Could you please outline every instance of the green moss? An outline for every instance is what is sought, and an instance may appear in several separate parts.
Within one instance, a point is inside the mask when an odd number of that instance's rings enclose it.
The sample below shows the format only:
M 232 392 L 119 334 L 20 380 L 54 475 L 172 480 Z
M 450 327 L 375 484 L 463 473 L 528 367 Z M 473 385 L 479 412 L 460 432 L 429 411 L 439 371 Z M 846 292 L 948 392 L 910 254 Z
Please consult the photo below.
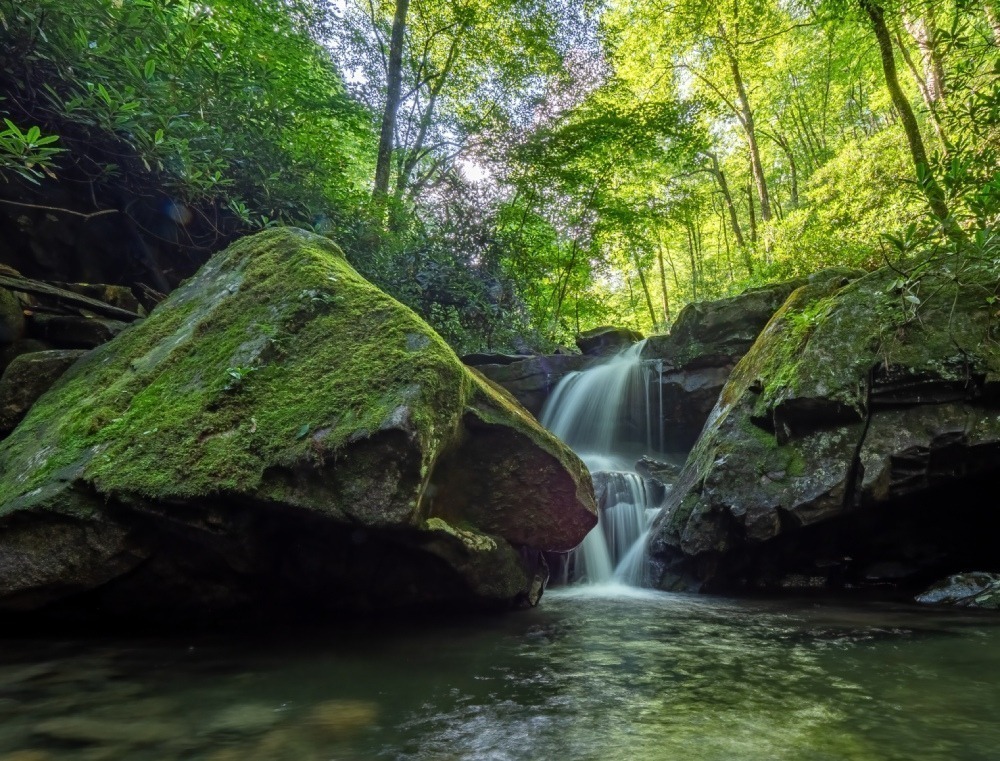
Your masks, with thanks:
M 486 535 L 468 528 L 457 528 L 438 517 L 433 517 L 425 520 L 425 528 L 430 531 L 442 532 L 458 539 L 465 547 L 474 552 L 492 552 L 497 550 L 498 546 L 495 540 Z
M 468 375 L 449 347 L 413 313 L 362 279 L 330 241 L 291 229 L 277 229 L 240 241 L 221 254 L 157 308 L 154 317 L 125 331 L 118 340 L 94 352 L 37 404 L 17 432 L 0 447 L 5 476 L 0 487 L 0 504 L 43 484 L 51 473 L 79 461 L 88 452 L 97 452 L 85 473 L 103 491 L 125 490 L 156 498 L 252 489 L 268 464 L 333 459 L 346 440 L 390 425 L 395 416 L 408 416 L 429 460 L 453 432 L 474 393 L 498 396 Z M 232 388 L 230 370 L 236 367 L 253 368 Z M 52 442 L 39 451 L 38 441 Z

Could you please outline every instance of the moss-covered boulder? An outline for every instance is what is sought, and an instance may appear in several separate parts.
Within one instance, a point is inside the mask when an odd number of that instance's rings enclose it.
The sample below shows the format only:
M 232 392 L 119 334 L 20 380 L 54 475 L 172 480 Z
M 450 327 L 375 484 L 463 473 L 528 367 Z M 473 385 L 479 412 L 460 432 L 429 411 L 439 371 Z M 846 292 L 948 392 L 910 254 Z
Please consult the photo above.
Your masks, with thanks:
M 809 280 L 802 278 L 751 289 L 732 297 L 689 304 L 681 312 L 669 333 L 650 336 L 643 347 L 642 356 L 659 366 L 657 387 L 650 392 L 663 410 L 666 449 L 681 452 L 689 451 L 696 441 L 736 363 L 747 353 L 761 331 L 789 295 Z M 857 278 L 861 273 L 848 270 L 826 271 L 817 277 L 823 278 L 834 274 Z
M 925 584 L 980 557 L 989 571 L 1000 562 L 985 533 L 992 516 L 976 490 L 1000 464 L 999 319 L 994 304 L 998 273 L 974 260 L 944 262 L 928 258 L 912 263 L 906 275 L 888 267 L 853 281 L 848 273 L 823 273 L 793 291 L 734 370 L 651 534 L 654 583 L 663 588 L 704 589 Z
M 416 315 L 359 277 L 333 243 L 303 231 L 282 228 L 244 239 L 213 258 L 148 317 L 75 363 L 0 447 L 0 608 L 110 612 L 139 618 L 248 613 L 324 614 L 339 610 L 456 605 L 504 605 L 537 600 L 544 578 L 540 552 L 573 548 L 596 522 L 591 482 L 580 460 L 541 428 L 510 396 L 463 366 L 443 341 Z

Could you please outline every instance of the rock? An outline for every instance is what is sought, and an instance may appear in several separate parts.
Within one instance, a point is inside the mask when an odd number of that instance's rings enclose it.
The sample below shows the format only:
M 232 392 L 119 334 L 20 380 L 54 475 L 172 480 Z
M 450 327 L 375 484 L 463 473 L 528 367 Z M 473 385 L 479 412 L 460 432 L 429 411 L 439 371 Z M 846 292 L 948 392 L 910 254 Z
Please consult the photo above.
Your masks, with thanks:
M 34 339 L 20 339 L 0 350 L 0 372 L 3 372 L 15 358 L 23 354 L 47 351 L 54 348 L 50 344 Z
M 166 721 L 150 720 L 138 720 L 122 721 L 114 718 L 102 719 L 85 716 L 64 716 L 45 720 L 35 725 L 33 733 L 37 736 L 61 742 L 78 744 L 115 745 L 130 747 L 157 745 L 170 742 L 183 733 L 182 727 Z
M 508 365 L 530 359 L 535 355 L 492 353 L 484 353 L 480 352 L 463 355 L 460 360 L 465 364 L 471 367 L 478 367 L 484 365 Z
M 602 356 L 616 353 L 643 339 L 643 334 L 630 329 L 610 326 L 603 326 L 583 332 L 576 337 L 576 343 L 582 354 L 589 356 Z
M 794 290 L 809 282 L 807 277 L 753 289 L 732 297 L 686 305 L 668 334 L 649 336 L 643 349 L 642 357 L 660 363 L 659 386 L 652 397 L 662 401 L 667 451 L 680 452 L 690 451 L 701 432 L 735 364 L 747 353 L 761 331 L 781 305 Z M 812 278 L 821 280 L 839 276 L 848 279 L 860 275 L 856 270 L 823 270 Z
M 375 724 L 378 714 L 378 708 L 374 703 L 358 700 L 330 700 L 317 705 L 310 713 L 305 722 L 306 727 L 314 734 L 326 740 L 341 740 L 351 736 Z
M 29 322 L 29 334 L 34 338 L 46 341 L 55 346 L 67 349 L 92 349 L 109 341 L 129 325 L 126 322 L 98 317 L 88 317 L 39 313 L 32 316 Z
M 915 600 L 920 603 L 995 610 L 1000 610 L 1000 573 L 968 572 L 953 575 L 935 584 L 922 593 L 916 596 Z
M 105 303 L 123 310 L 139 314 L 141 306 L 139 301 L 129 287 L 120 285 L 54 282 L 52 285 Z
M 991 384 L 1000 366 L 1000 349 L 991 338 L 993 318 L 987 302 L 976 294 L 996 288 L 995 276 L 984 268 L 972 268 L 960 286 L 946 271 L 926 268 L 918 286 L 924 296 L 917 307 L 897 290 L 899 273 L 886 267 L 857 280 L 835 273 L 813 278 L 791 294 L 732 373 L 653 530 L 650 546 L 657 585 L 663 588 L 717 590 L 747 587 L 778 587 L 800 578 L 807 587 L 824 575 L 832 586 L 915 583 L 927 574 L 973 558 L 994 556 L 983 536 L 991 530 L 976 489 L 1000 464 L 1000 404 Z M 820 558 L 838 559 L 820 570 Z M 914 569 L 903 578 L 892 569 Z M 886 576 L 872 577 L 873 569 L 882 569 Z
M 0 344 L 8 344 L 23 338 L 25 333 L 25 319 L 21 302 L 15 294 L 9 290 L 0 288 Z
M 498 607 L 527 602 L 545 572 L 539 553 L 572 549 L 597 521 L 590 478 L 579 459 L 538 425 L 509 395 L 460 363 L 444 342 L 416 315 L 362 279 L 327 239 L 294 229 L 276 229 L 242 240 L 216 256 L 144 320 L 76 362 L 0 446 L 0 609 L 42 610 L 86 618 L 96 610 L 137 620 L 225 620 L 238 617 L 311 617 L 408 607 Z
M 582 369 L 592 360 L 580 355 L 568 355 L 542 355 L 506 364 L 494 364 L 480 365 L 475 368 L 493 382 L 501 386 L 514 396 L 521 405 L 535 416 L 539 416 L 546 400 L 559 381 L 568 374 Z
M 635 469 L 638 474 L 648 478 L 654 479 L 664 485 L 671 485 L 677 480 L 683 467 L 676 464 L 656 460 L 647 456 L 643 456 L 635 465 Z
M 228 707 L 215 716 L 205 729 L 206 733 L 212 735 L 226 735 L 238 738 L 266 733 L 282 719 L 281 714 L 271 706 L 255 704 L 242 704 Z
M 0 377 L 0 437 L 14 429 L 37 399 L 85 352 L 81 350 L 54 350 L 18 355 Z

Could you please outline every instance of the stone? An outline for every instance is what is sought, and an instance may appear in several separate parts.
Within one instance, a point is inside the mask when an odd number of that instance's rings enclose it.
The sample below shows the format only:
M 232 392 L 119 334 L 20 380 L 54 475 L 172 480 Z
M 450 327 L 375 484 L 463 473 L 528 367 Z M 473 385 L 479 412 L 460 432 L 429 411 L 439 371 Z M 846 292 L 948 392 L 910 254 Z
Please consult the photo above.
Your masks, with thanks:
M 141 306 L 139 301 L 129 287 L 120 285 L 53 282 L 52 285 L 105 303 L 130 312 L 139 313 Z
M 80 350 L 53 350 L 19 355 L 4 371 L 0 379 L 0 436 L 8 434 L 18 424 L 38 398 L 49 389 L 62 374 L 78 359 L 86 352 Z
M 47 343 L 34 339 L 27 338 L 18 340 L 0 349 L 0 374 L 4 371 L 15 358 L 23 354 L 52 350 L 54 347 Z
M 24 337 L 26 327 L 22 304 L 16 294 L 9 290 L 0 287 L 0 344 L 10 344 Z
M 597 521 L 592 485 L 582 461 L 547 432 L 508 394 L 465 366 L 421 318 L 359 277 L 331 241 L 296 229 L 274 229 L 239 241 L 214 257 L 151 314 L 75 363 L 0 446 L 0 610 L 46 610 L 85 619 L 94 611 L 138 621 L 225 621 L 246 618 L 331 617 L 345 613 L 408 608 L 495 608 L 530 603 L 546 573 L 541 552 L 571 550 Z
M 530 359 L 535 355 L 478 352 L 464 355 L 461 358 L 462 362 L 471 367 L 478 367 L 484 365 L 508 365 Z
M 583 369 L 594 360 L 577 354 L 558 354 L 556 355 L 541 355 L 510 363 L 477 365 L 476 369 L 491 381 L 501 386 L 514 396 L 521 405 L 535 416 L 540 416 L 544 403 L 560 380 L 568 374 Z
M 373 702 L 359 700 L 329 700 L 315 706 L 310 712 L 304 725 L 315 734 L 327 740 L 341 740 L 351 736 L 375 724 L 378 716 L 378 708 Z
M 919 308 L 897 291 L 898 271 L 886 267 L 860 278 L 836 271 L 817 274 L 793 291 L 733 370 L 650 535 L 654 583 L 664 589 L 721 590 L 815 585 L 820 577 L 831 587 L 910 584 L 938 569 L 994 554 L 986 541 L 989 513 L 975 494 L 1000 465 L 1000 404 L 989 383 L 1000 364 L 1000 349 L 991 338 L 993 317 L 981 293 L 997 288 L 996 276 L 985 268 L 972 268 L 959 284 L 945 270 L 929 266 L 923 270 Z
M 583 332 L 576 337 L 576 343 L 582 354 L 589 356 L 603 356 L 616 353 L 643 339 L 643 335 L 637 331 L 625 328 L 610 326 L 603 326 Z
M 942 605 L 993 610 L 1000 610 L 1000 573 L 967 572 L 953 575 L 935 584 L 915 597 L 916 601 L 923 604 Z
M 258 704 L 241 704 L 228 707 L 215 716 L 208 724 L 205 729 L 205 733 L 212 735 L 223 735 L 239 737 L 251 736 L 267 732 L 281 720 L 281 714 L 271 706 Z
M 60 348 L 69 349 L 92 349 L 109 341 L 129 325 L 125 322 L 106 318 L 36 313 L 29 320 L 29 335 L 34 338 L 45 341 Z

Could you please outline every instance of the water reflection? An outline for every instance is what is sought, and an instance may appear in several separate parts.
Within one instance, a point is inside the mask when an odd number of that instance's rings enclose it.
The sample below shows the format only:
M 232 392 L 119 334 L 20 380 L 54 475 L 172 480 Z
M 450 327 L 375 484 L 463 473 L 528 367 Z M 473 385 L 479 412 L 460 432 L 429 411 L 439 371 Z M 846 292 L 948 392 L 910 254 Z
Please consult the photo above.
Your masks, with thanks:
M 0 759 L 374 759 L 803 759 L 993 759 L 1000 744 L 1000 630 L 997 617 L 947 614 L 881 606 L 843 608 L 827 605 L 727 601 L 638 590 L 582 588 L 548 594 L 541 609 L 502 618 L 411 626 L 381 624 L 352 634 L 316 632 L 236 643 L 224 638 L 177 643 L 3 643 L 0 658 Z

